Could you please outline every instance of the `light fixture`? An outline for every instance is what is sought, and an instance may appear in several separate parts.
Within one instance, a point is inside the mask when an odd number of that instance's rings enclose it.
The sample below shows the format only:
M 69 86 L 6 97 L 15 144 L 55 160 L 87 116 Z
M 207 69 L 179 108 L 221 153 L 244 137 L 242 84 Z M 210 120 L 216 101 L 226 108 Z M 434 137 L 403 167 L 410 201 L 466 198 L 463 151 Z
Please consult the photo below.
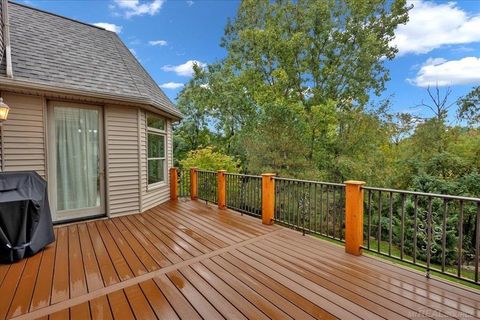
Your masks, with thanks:
M 9 106 L 5 103 L 3 102 L 3 98 L 0 97 L 0 126 L 6 119 L 7 121 L 9 110 L 10 110 Z

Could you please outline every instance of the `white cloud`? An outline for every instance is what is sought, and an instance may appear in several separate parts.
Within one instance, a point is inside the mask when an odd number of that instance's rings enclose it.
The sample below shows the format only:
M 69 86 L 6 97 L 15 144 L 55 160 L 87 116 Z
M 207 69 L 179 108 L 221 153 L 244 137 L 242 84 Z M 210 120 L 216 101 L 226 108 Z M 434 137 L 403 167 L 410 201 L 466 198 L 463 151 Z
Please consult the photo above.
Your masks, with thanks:
M 193 67 L 196 63 L 199 67 L 204 68 L 206 67 L 206 64 L 202 62 L 195 60 L 190 60 L 182 64 L 176 66 L 170 65 L 166 65 L 162 67 L 162 70 L 168 72 L 175 72 L 177 75 L 182 76 L 193 76 Z
M 396 36 L 392 43 L 398 47 L 400 56 L 410 53 L 421 54 L 427 53 L 437 48 L 447 45 L 466 44 L 480 41 L 480 14 L 470 15 L 457 6 L 455 2 L 437 3 L 419 0 L 417 1 L 410 0 L 408 4 L 413 4 L 414 6 L 409 13 L 409 20 L 406 25 L 400 25 L 395 32 Z
M 109 31 L 117 33 L 120 33 L 123 27 L 121 26 L 116 25 L 111 23 L 101 22 L 96 22 L 98 23 L 93 23 L 93 25 L 98 27 L 103 28 Z
M 469 84 L 480 83 L 480 57 L 466 57 L 459 60 L 454 60 L 448 61 L 442 58 L 428 59 L 418 72 L 416 78 L 412 79 L 407 79 L 409 82 L 417 86 L 422 87 L 433 86 L 437 84 L 440 86 L 464 85 Z
M 163 40 L 151 40 L 153 41 L 149 41 L 149 44 L 153 46 L 166 46 L 168 44 L 167 41 Z
M 114 0 L 115 6 L 113 6 L 114 9 L 118 9 L 122 10 L 126 18 L 129 18 L 133 16 L 151 15 L 152 16 L 159 12 L 165 0 L 142 1 L 138 0 Z
M 190 8 L 194 3 L 194 1 L 188 0 L 190 1 L 186 1 L 187 4 Z
M 183 87 L 184 85 L 183 83 L 169 82 L 158 85 L 162 88 L 167 89 L 177 89 Z

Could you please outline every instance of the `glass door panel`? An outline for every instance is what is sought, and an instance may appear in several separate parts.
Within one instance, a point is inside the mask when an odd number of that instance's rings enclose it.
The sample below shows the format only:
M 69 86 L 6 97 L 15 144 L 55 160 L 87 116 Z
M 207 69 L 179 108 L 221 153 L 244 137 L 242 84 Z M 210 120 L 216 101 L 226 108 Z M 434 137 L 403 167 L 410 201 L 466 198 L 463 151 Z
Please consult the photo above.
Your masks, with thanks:
M 73 219 L 102 213 L 103 175 L 101 152 L 101 137 L 100 108 L 83 108 L 55 106 L 53 112 L 54 141 L 55 157 L 54 161 L 55 187 L 56 220 Z

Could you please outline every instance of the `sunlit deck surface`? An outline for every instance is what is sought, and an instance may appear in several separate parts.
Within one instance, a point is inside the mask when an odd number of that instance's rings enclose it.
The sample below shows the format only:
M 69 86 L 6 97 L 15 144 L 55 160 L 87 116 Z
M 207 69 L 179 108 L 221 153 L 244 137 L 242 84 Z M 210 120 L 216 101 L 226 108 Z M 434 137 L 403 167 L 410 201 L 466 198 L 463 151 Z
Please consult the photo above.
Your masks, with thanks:
M 0 318 L 31 319 L 35 318 L 52 319 L 156 319 L 218 319 L 222 318 L 243 319 L 285 319 L 340 318 L 344 319 L 453 318 L 480 318 L 480 294 L 472 289 L 433 279 L 426 279 L 422 274 L 367 256 L 356 257 L 346 254 L 342 247 L 278 226 L 263 226 L 260 220 L 228 210 L 219 210 L 213 205 L 206 206 L 202 201 L 182 201 L 163 204 L 142 214 L 64 226 L 54 229 L 58 240 L 36 256 L 11 265 L 0 265 Z

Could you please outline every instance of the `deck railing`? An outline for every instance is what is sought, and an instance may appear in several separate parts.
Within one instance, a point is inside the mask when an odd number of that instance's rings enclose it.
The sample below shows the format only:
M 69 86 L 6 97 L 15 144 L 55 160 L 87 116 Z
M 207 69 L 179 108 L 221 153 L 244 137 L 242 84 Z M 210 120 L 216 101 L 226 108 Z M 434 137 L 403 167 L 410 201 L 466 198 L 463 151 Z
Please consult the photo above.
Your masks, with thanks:
M 479 275 L 480 213 L 480 199 L 474 198 L 427 193 L 370 187 L 364 187 L 365 193 L 365 210 L 364 241 L 363 248 L 368 250 L 425 268 L 428 275 L 431 270 L 443 273 L 453 274 L 457 277 L 479 282 Z
M 344 243 L 347 253 L 359 255 L 362 249 L 424 268 L 428 277 L 432 271 L 448 275 L 474 283 L 479 284 L 480 220 L 480 198 L 466 197 L 369 187 L 358 181 L 347 181 L 343 184 L 293 179 L 277 177 L 273 174 L 264 174 L 260 176 L 196 170 L 180 171 L 173 169 L 179 176 L 177 194 L 172 188 L 172 199 L 186 196 L 218 204 L 219 208 L 227 207 L 246 214 L 261 218 L 264 224 L 278 223 L 301 232 L 320 235 Z
M 190 197 L 190 170 L 186 170 L 182 169 L 178 170 L 178 174 L 177 178 L 178 184 L 178 196 L 181 198 Z
M 314 233 L 334 239 L 344 241 L 344 209 L 345 185 L 341 184 L 282 178 L 275 177 L 275 210 L 274 219 L 276 221 L 303 232 Z
M 227 193 L 226 194 L 226 206 L 232 209 L 252 216 L 261 217 L 262 193 L 261 176 L 226 173 L 225 176 Z
M 198 170 L 197 172 L 198 198 L 207 202 L 218 204 L 217 193 L 217 172 L 212 171 Z

